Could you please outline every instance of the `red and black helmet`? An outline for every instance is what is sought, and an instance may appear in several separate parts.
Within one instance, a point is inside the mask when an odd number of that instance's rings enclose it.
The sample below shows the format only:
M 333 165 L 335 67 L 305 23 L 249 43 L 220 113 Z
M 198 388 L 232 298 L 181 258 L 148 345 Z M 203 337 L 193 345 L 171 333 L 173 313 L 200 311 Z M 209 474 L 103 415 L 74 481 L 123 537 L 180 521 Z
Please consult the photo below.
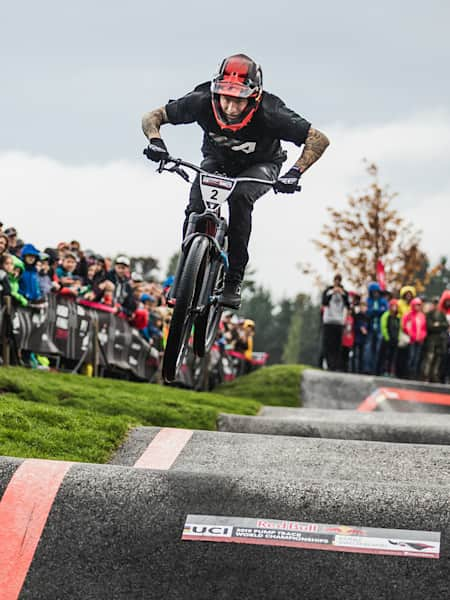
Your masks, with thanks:
M 214 77 L 211 83 L 211 88 L 212 104 L 215 117 L 218 124 L 222 129 L 228 129 L 232 131 L 236 131 L 246 126 L 251 120 L 258 107 L 261 100 L 263 90 L 262 83 L 262 72 L 260 66 L 249 57 L 243 54 L 236 54 L 224 59 L 221 64 L 217 74 Z M 244 111 L 238 117 L 231 120 L 224 115 L 220 107 L 219 99 L 219 95 L 225 95 L 240 98 L 244 98 L 249 100 L 248 104 Z

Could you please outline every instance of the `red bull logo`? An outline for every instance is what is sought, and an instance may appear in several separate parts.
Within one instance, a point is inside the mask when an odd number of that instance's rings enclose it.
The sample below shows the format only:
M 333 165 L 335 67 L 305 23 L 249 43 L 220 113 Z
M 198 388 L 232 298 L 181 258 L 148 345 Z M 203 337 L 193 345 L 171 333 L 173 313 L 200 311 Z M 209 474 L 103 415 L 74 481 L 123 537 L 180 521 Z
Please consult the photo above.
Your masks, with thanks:
M 349 526 L 330 526 L 325 529 L 326 532 L 335 533 L 339 535 L 366 535 L 366 532 L 364 530 Z

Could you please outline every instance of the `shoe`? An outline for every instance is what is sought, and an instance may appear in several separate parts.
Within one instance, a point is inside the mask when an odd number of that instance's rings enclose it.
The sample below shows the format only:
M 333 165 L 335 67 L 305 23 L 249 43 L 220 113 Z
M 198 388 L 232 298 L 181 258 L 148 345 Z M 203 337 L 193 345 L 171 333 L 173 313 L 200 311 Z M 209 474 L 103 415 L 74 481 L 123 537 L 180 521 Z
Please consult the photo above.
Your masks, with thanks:
M 226 280 L 223 292 L 219 298 L 219 303 L 224 306 L 235 309 L 239 309 L 241 304 L 241 282 L 227 282 Z

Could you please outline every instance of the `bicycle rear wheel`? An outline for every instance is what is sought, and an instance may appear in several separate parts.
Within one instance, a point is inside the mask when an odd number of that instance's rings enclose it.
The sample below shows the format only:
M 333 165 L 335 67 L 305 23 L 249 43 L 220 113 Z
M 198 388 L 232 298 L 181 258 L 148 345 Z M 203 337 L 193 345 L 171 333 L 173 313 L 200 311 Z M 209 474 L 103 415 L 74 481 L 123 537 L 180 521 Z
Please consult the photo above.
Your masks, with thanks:
M 197 237 L 192 242 L 177 286 L 176 303 L 173 313 L 163 360 L 162 374 L 165 382 L 173 382 L 183 361 L 188 344 L 194 320 L 193 310 L 196 306 L 202 285 L 208 257 L 209 243 L 208 239 L 204 237 Z
M 199 316 L 195 321 L 194 340 L 194 351 L 197 356 L 202 357 L 210 350 L 216 338 L 217 332 L 224 307 L 217 302 L 214 304 L 210 305 L 206 312 Z M 222 262 L 217 262 L 210 266 L 217 272 L 213 280 L 213 285 L 208 295 L 217 297 L 223 292 L 225 274 L 225 270 Z

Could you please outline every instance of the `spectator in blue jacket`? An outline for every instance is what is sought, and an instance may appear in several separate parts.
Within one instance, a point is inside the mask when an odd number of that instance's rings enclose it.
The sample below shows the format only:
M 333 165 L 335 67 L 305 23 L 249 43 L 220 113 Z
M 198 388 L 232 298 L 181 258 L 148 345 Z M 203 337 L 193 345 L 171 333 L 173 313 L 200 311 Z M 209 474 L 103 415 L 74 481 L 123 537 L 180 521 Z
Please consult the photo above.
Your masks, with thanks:
M 40 252 L 31 244 L 25 244 L 21 253 L 21 258 L 24 264 L 24 270 L 20 278 L 19 285 L 19 291 L 30 303 L 42 301 L 42 291 L 41 291 L 39 274 L 37 268 L 37 263 L 40 259 Z
M 382 295 L 380 285 L 376 282 L 371 282 L 368 287 L 368 293 L 367 304 L 368 308 L 367 313 L 369 320 L 369 327 L 365 350 L 365 366 L 364 371 L 369 374 L 375 374 L 377 362 L 382 340 L 381 323 L 381 317 L 388 309 L 388 304 L 386 299 Z
M 360 301 L 359 306 L 356 306 L 353 311 L 354 323 L 354 329 L 355 337 L 353 349 L 352 371 L 356 373 L 363 373 L 365 350 L 369 329 L 369 319 L 367 311 L 367 303 L 364 301 Z

